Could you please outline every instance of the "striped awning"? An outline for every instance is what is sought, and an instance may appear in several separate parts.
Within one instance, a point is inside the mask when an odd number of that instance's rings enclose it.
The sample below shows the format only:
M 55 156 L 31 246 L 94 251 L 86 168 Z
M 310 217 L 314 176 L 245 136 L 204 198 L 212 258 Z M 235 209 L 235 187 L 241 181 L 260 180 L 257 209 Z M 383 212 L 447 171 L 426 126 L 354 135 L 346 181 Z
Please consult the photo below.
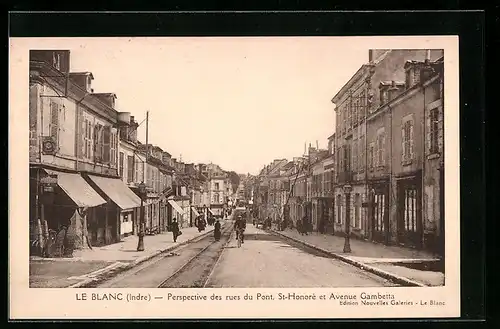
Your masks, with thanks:
M 195 215 L 196 216 L 200 216 L 200 214 L 195 207 L 191 207 L 192 210 Z
M 97 186 L 105 194 L 122 210 L 135 208 L 141 206 L 141 200 L 121 179 L 115 178 L 111 178 L 89 175 L 89 177 Z
M 177 205 L 179 204 L 177 203 L 173 200 L 168 200 L 169 204 L 180 214 L 183 215 L 184 213 L 184 211 L 181 206 Z
M 76 173 L 68 173 L 62 172 L 46 169 L 43 170 L 49 174 L 57 176 L 57 184 L 68 196 L 78 207 L 94 207 L 106 203 L 106 201 L 86 182 L 80 174 Z

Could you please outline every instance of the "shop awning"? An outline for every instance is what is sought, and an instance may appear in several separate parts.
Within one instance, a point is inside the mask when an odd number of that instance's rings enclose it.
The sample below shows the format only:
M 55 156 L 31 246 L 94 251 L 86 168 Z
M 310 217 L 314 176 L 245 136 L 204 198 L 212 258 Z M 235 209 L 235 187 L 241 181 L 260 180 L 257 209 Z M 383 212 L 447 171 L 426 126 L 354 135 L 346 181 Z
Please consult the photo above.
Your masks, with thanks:
M 57 175 L 57 183 L 61 188 L 73 201 L 79 207 L 93 207 L 107 203 L 79 174 L 75 173 L 67 173 L 44 169 L 50 175 Z
M 191 207 L 192 210 L 195 215 L 196 216 L 200 216 L 200 214 L 195 207 Z
M 173 200 L 168 200 L 169 204 L 180 214 L 184 214 L 184 210 Z
M 89 177 L 119 208 L 123 210 L 128 209 L 139 207 L 141 204 L 141 199 L 120 179 L 109 178 L 91 175 Z
M 209 208 L 207 208 L 209 212 L 213 215 L 215 215 L 213 211 Z

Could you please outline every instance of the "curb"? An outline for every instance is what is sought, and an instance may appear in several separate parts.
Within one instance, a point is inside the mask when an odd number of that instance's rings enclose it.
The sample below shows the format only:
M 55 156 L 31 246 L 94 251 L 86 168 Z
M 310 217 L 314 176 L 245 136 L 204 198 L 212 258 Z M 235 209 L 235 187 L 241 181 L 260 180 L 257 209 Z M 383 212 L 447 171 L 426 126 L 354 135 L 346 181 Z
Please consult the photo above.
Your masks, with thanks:
M 286 235 L 273 230 L 269 230 L 273 234 L 278 235 L 282 237 L 304 245 L 308 247 L 329 255 L 337 259 L 366 271 L 404 286 L 415 287 L 429 287 L 422 283 L 400 276 L 388 272 L 363 263 L 344 256 L 321 248 L 306 242 L 300 240 L 295 238 L 290 237 Z
M 131 262 L 124 266 L 112 268 L 108 271 L 103 272 L 96 278 L 90 278 L 79 282 L 69 286 L 66 288 L 88 288 L 102 281 L 120 273 L 130 269 L 155 257 L 163 253 L 170 251 L 188 243 L 196 239 L 205 237 L 214 231 L 212 228 L 211 230 L 190 239 L 168 247 L 164 249 L 158 250 L 151 254 L 146 255 L 135 260 L 136 261 Z

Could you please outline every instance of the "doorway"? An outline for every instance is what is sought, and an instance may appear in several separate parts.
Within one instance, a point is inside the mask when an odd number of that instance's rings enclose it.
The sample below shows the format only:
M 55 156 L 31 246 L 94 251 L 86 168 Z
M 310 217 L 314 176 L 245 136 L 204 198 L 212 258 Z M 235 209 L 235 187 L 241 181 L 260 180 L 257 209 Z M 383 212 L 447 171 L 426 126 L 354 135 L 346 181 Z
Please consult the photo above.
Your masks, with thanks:
M 398 217 L 397 221 L 398 227 L 398 238 L 399 244 L 406 246 L 420 248 L 422 247 L 422 234 L 421 197 L 421 187 L 420 180 L 416 178 L 401 179 L 397 185 L 398 190 L 397 199 L 397 211 Z

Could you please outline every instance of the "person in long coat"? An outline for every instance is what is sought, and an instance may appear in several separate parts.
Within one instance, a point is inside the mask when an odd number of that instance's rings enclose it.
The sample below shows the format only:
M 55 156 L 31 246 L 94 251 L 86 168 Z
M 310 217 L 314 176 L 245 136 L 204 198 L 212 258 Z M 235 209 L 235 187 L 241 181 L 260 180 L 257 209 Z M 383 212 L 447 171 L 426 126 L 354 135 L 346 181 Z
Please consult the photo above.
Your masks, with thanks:
M 179 226 L 177 221 L 178 220 L 174 218 L 171 225 L 171 230 L 173 235 L 173 239 L 175 243 L 177 239 L 180 234 L 179 233 L 180 231 Z
M 214 237 L 216 241 L 219 241 L 221 236 L 221 225 L 219 220 L 217 219 L 214 225 Z

